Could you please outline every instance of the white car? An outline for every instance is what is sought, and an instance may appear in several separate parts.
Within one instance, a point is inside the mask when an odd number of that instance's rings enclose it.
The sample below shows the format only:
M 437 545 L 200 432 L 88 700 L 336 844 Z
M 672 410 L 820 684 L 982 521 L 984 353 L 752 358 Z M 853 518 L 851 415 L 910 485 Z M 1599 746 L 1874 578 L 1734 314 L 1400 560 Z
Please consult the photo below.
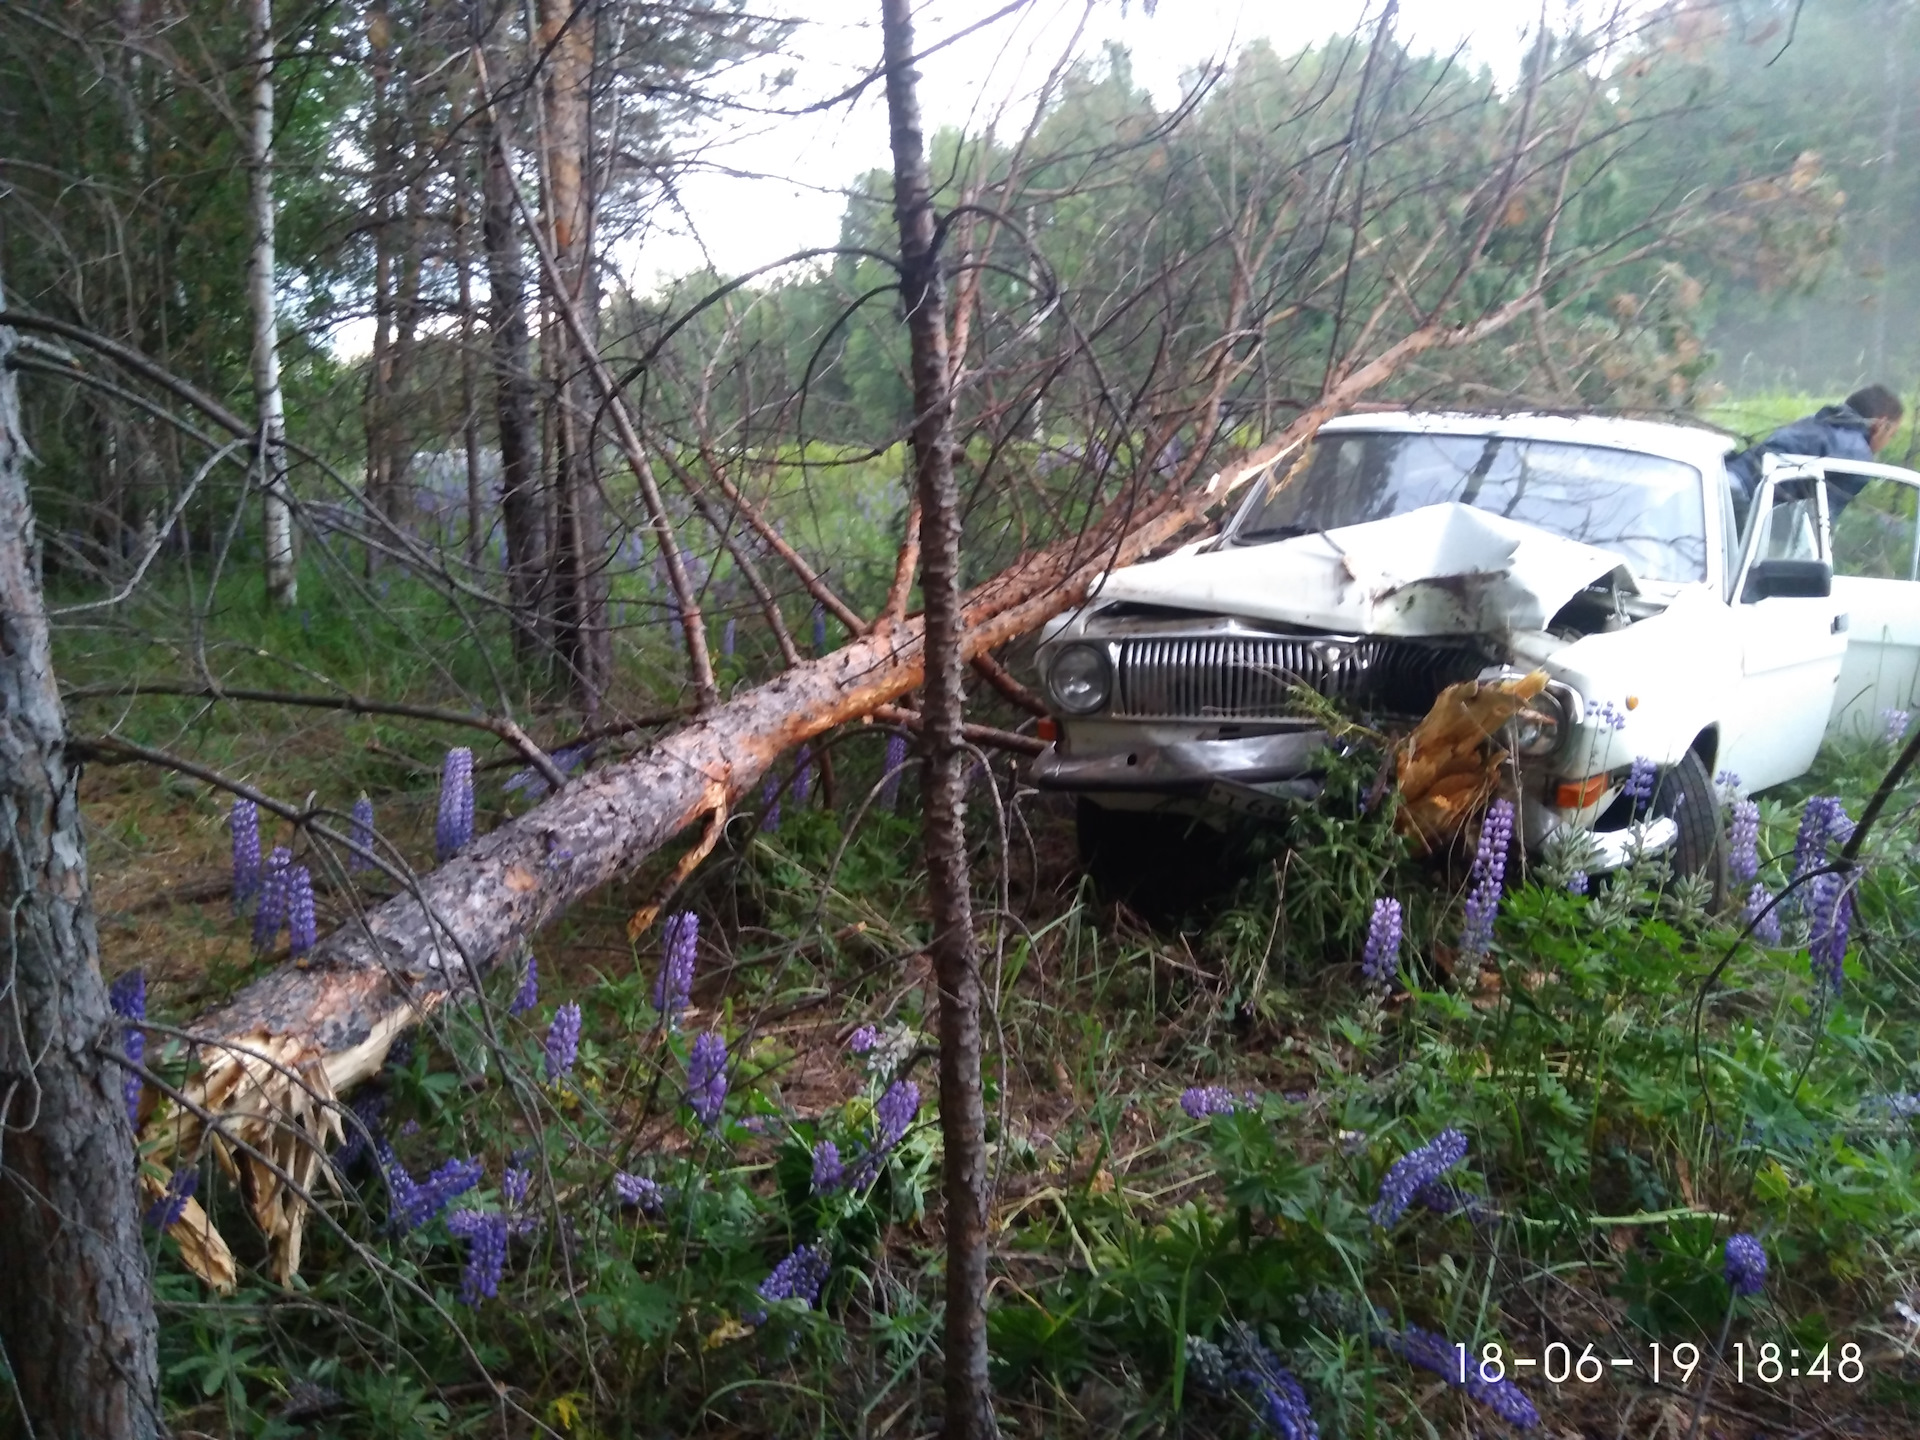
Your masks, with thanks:
M 1640 822 L 1641 843 L 1723 886 L 1724 852 L 1712 777 L 1730 771 L 1749 792 L 1804 774 L 1827 734 L 1880 734 L 1888 711 L 1912 708 L 1920 659 L 1920 473 L 1874 464 L 1771 456 L 1747 514 L 1739 515 L 1725 464 L 1736 442 L 1708 427 L 1611 418 L 1394 412 L 1341 417 L 1260 477 L 1222 534 L 1105 577 L 1086 604 L 1049 625 L 1037 655 L 1058 738 L 1032 767 L 1039 787 L 1080 795 L 1083 845 L 1146 839 L 1155 817 L 1274 812 L 1316 794 L 1326 732 L 1300 705 L 1299 685 L 1402 731 L 1452 682 L 1544 669 L 1550 685 L 1510 732 L 1525 840 L 1536 849 L 1563 826 L 1591 832 L 1600 871 L 1625 863 L 1634 814 L 1621 789 L 1636 757 L 1660 766 L 1656 795 Z

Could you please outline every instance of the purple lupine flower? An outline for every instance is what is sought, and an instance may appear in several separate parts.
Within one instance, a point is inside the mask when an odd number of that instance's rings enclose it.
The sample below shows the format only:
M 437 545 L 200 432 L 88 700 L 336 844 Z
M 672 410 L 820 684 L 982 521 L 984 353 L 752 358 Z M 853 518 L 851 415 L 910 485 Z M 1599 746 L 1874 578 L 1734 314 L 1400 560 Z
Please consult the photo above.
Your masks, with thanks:
M 257 952 L 264 953 L 272 949 L 287 918 L 289 898 L 287 879 L 292 860 L 291 851 L 286 847 L 274 847 L 267 860 L 253 927 L 253 946 Z
M 182 1219 L 188 1199 L 196 1192 L 199 1176 L 198 1168 L 190 1167 L 173 1172 L 170 1176 L 164 1192 L 145 1212 L 144 1220 L 148 1226 L 164 1231 Z
M 825 654 L 827 650 L 827 622 L 825 613 L 822 607 L 816 603 L 811 614 L 814 649 L 816 656 Z
M 254 801 L 247 799 L 235 799 L 230 814 L 232 870 L 231 901 L 234 913 L 238 914 L 261 890 L 262 876 L 258 807 Z
M 1191 1119 L 1200 1120 L 1219 1114 L 1231 1114 L 1237 1109 L 1237 1101 L 1230 1091 L 1218 1086 L 1190 1087 L 1183 1091 L 1179 1102 L 1182 1109 Z
M 1271 1432 L 1282 1440 L 1319 1440 L 1319 1431 L 1305 1394 L 1298 1381 L 1273 1352 L 1248 1334 L 1243 1334 L 1234 1348 L 1237 1363 L 1228 1378 L 1247 1395 L 1255 1410 Z
M 1732 805 L 1729 838 L 1729 867 L 1732 877 L 1739 881 L 1752 881 L 1759 870 L 1758 842 L 1760 817 L 1758 804 L 1750 800 L 1739 800 Z
M 1466 901 L 1460 948 L 1469 955 L 1483 955 L 1490 946 L 1500 902 L 1515 813 L 1511 802 L 1503 798 L 1490 804 L 1483 820 L 1473 871 L 1476 882 Z
M 690 1001 L 699 930 L 699 917 L 691 911 L 681 911 L 669 916 L 664 923 L 661 966 L 653 991 L 654 1008 L 669 1020 Z
M 430 1173 L 425 1181 L 415 1181 L 388 1146 L 382 1141 L 378 1154 L 392 1195 L 393 1223 L 401 1230 L 416 1230 L 439 1215 L 453 1199 L 475 1187 L 483 1176 L 483 1166 L 477 1158 L 449 1159 Z
M 1458 1129 L 1448 1128 L 1426 1144 L 1404 1155 L 1391 1166 L 1381 1185 L 1377 1202 L 1369 1212 L 1378 1225 L 1390 1226 L 1398 1221 L 1412 1202 L 1416 1194 L 1464 1159 L 1468 1148 L 1468 1138 Z
M 382 1145 L 381 1120 L 389 1102 L 385 1091 L 369 1089 L 365 1091 L 347 1107 L 357 1123 L 343 1122 L 346 1139 L 331 1159 L 335 1168 L 344 1174 L 363 1154 Z
M 873 1141 L 866 1149 L 851 1174 L 849 1182 L 854 1189 L 865 1189 L 876 1181 L 887 1157 L 904 1136 L 918 1112 L 920 1097 L 918 1085 L 908 1080 L 895 1080 L 876 1104 L 876 1132 Z
M 812 759 L 810 746 L 804 744 L 798 748 L 796 756 L 796 766 L 792 787 L 792 793 L 797 805 L 805 806 L 810 798 L 812 782 Z
M 689 1104 L 703 1125 L 712 1128 L 722 1115 L 728 1086 L 727 1068 L 727 1047 L 724 1037 L 717 1032 L 707 1031 L 696 1037 L 690 1050 L 687 1065 L 687 1096 Z
M 888 736 L 883 764 L 884 776 L 880 792 L 880 802 L 890 812 L 896 808 L 901 782 L 904 777 L 907 751 L 907 740 L 903 734 L 895 733 Z
M 551 1083 L 570 1075 L 577 1058 L 581 1029 L 582 1014 L 578 1002 L 569 1002 L 558 1007 L 549 1028 L 544 1047 L 544 1067 L 546 1079 Z
M 1772 947 L 1780 945 L 1781 936 L 1780 906 L 1768 909 L 1774 898 L 1771 891 L 1763 884 L 1757 883 L 1752 887 L 1742 913 L 1742 921 L 1753 926 L 1753 936 L 1759 943 Z
M 1403 931 L 1403 911 L 1399 900 L 1390 898 L 1378 898 L 1374 903 L 1362 964 L 1363 975 L 1372 984 L 1388 984 L 1398 971 Z
M 1824 983 L 1830 993 L 1837 995 L 1842 988 L 1844 976 L 1843 962 L 1848 944 L 1852 912 L 1852 894 L 1842 875 L 1829 873 L 1817 876 L 1810 884 L 1808 906 L 1811 925 L 1809 957 L 1814 979 Z
M 444 761 L 436 824 L 436 856 L 439 862 L 446 862 L 472 841 L 474 830 L 473 752 L 468 747 L 453 747 L 448 750 Z
M 849 1038 L 847 1045 L 848 1050 L 855 1054 L 863 1055 L 874 1049 L 880 1042 L 881 1038 L 877 1028 L 870 1024 L 858 1027 Z
M 1814 796 L 1807 799 L 1796 838 L 1794 878 L 1799 879 L 1826 862 L 1829 842 L 1838 823 L 1846 820 L 1845 811 L 1838 796 Z
M 300 959 L 310 954 L 317 940 L 317 924 L 313 888 L 309 869 L 305 866 L 291 866 L 286 878 L 288 922 L 291 958 Z
M 1442 1377 L 1449 1385 L 1463 1389 L 1472 1399 L 1490 1409 L 1517 1429 L 1531 1429 L 1539 1423 L 1538 1411 L 1526 1394 L 1505 1377 L 1489 1382 L 1480 1373 L 1478 1364 L 1470 1357 L 1464 1365 L 1464 1383 L 1460 1350 L 1440 1335 L 1409 1325 L 1402 1334 L 1385 1333 L 1380 1342 L 1391 1352 L 1408 1362 Z
M 1591 712 L 1593 721 L 1607 726 L 1616 732 L 1624 729 L 1627 722 L 1626 713 L 1609 701 L 1603 701 Z
M 349 850 L 347 865 L 350 871 L 368 871 L 376 868 L 374 860 L 370 858 L 374 851 L 375 841 L 373 804 L 368 796 L 362 794 L 352 806 L 348 840 L 354 848 Z
M 146 1036 L 137 1023 L 146 1019 L 146 987 L 143 969 L 135 968 L 118 976 L 109 988 L 108 996 L 111 1012 L 121 1019 L 135 1023 L 127 1025 L 123 1039 L 123 1053 L 133 1067 L 144 1063 Z M 131 1123 L 137 1131 L 139 1107 L 144 1087 L 144 1079 L 135 1069 L 128 1069 L 123 1078 L 123 1095 Z
M 618 1171 L 614 1177 L 614 1189 L 619 1202 L 625 1207 L 638 1209 L 644 1214 L 655 1215 L 664 1207 L 665 1194 L 661 1186 L 651 1178 Z
M 1880 712 L 1883 723 L 1885 744 L 1898 746 L 1904 739 L 1911 720 L 1910 712 L 1903 709 L 1889 708 Z
M 763 786 L 762 793 L 763 814 L 760 828 L 761 832 L 774 832 L 779 828 L 781 817 L 781 785 L 777 776 L 769 774 Z
M 1411 1205 L 1420 1207 L 1436 1215 L 1447 1216 L 1462 1212 L 1476 1214 L 1482 1209 L 1479 1197 L 1445 1181 L 1435 1180 L 1423 1186 L 1412 1196 Z
M 803 1308 L 810 1309 L 816 1304 L 831 1267 L 831 1250 L 825 1239 L 799 1247 L 781 1261 L 756 1291 L 762 1300 L 770 1303 L 788 1300 L 797 1301 Z M 766 1311 L 761 1311 L 751 1318 L 756 1325 L 764 1320 Z
M 1724 1276 L 1736 1295 L 1749 1297 L 1758 1294 L 1763 1287 L 1768 1267 L 1767 1256 L 1761 1243 L 1750 1234 L 1741 1233 L 1729 1237 L 1724 1249 Z
M 736 647 L 736 637 L 737 623 L 736 619 L 730 618 L 726 621 L 723 631 L 721 651 L 723 658 L 730 658 L 734 656 Z
M 515 771 L 503 785 L 503 790 L 524 792 L 530 799 L 538 799 L 546 795 L 551 787 L 543 775 L 529 767 Z M 571 774 L 589 759 L 594 748 L 593 741 L 563 747 L 552 752 L 549 759 L 562 774 Z
M 515 1016 L 526 1014 L 538 1006 L 539 986 L 537 957 L 529 954 L 526 969 L 521 983 L 509 1003 L 509 1014 Z
M 460 1296 L 461 1302 L 476 1310 L 484 1299 L 495 1297 L 504 1271 L 510 1223 L 505 1215 L 462 1208 L 448 1216 L 447 1225 L 450 1233 L 469 1242 Z
M 832 1140 L 821 1140 L 813 1147 L 811 1184 L 812 1192 L 817 1195 L 826 1195 L 841 1188 L 847 1181 L 847 1168 L 841 1159 L 837 1145 Z
M 532 1176 L 529 1169 L 509 1165 L 503 1172 L 502 1185 L 502 1195 L 509 1208 L 518 1209 L 524 1206 L 531 1189 Z
M 1580 896 L 1588 894 L 1590 889 L 1590 875 L 1585 871 L 1575 871 L 1566 881 L 1566 890 L 1573 895 Z
M 1714 776 L 1714 785 L 1723 793 L 1723 797 L 1728 801 L 1737 798 L 1742 786 L 1741 776 L 1728 769 L 1723 769 Z
M 1651 759 L 1643 756 L 1634 758 L 1631 764 L 1628 777 L 1623 787 L 1623 795 L 1630 800 L 1636 813 L 1648 803 L 1652 798 L 1657 771 L 1657 767 Z

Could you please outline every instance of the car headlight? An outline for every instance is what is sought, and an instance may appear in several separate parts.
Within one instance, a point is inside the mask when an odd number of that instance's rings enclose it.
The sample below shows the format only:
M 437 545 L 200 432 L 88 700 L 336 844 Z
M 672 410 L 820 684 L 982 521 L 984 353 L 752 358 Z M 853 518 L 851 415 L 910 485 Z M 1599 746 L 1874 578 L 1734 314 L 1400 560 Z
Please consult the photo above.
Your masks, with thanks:
M 1572 729 L 1582 719 L 1583 707 L 1578 693 L 1560 682 L 1551 682 L 1515 716 L 1512 722 L 1515 749 L 1524 756 L 1539 757 L 1552 755 L 1564 746 Z
M 1092 644 L 1076 643 L 1064 647 L 1054 658 L 1048 672 L 1048 687 L 1051 699 L 1065 712 L 1072 715 L 1089 715 L 1105 707 L 1110 697 L 1111 674 L 1107 659 L 1101 647 Z

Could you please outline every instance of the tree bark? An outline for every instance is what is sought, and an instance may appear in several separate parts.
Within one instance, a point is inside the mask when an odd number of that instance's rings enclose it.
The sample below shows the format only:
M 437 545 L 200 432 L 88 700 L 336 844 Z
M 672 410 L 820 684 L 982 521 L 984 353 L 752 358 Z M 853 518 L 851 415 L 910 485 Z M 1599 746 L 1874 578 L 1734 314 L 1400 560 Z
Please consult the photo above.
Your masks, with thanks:
M 14 334 L 0 329 L 0 717 L 0 812 L 11 854 L 0 880 L 11 936 L 0 1016 L 0 1337 L 32 1433 L 46 1437 L 128 1440 L 158 1434 L 156 1328 L 134 1194 L 134 1155 L 121 1071 L 102 1050 L 121 1043 L 101 977 L 74 770 L 65 761 L 63 719 L 53 674 L 45 609 L 33 560 L 34 538 L 14 377 L 7 365 Z
M 285 420 L 277 340 L 274 191 L 272 177 L 274 49 L 271 0 L 251 0 L 249 47 L 254 70 L 246 135 L 253 236 L 249 289 L 253 323 L 252 364 L 259 428 L 259 469 L 263 492 L 266 589 L 270 603 L 283 609 L 296 604 L 296 573 L 288 472 Z
M 484 113 L 480 130 L 483 155 L 483 243 L 487 254 L 496 417 L 501 457 L 502 509 L 508 588 L 516 652 L 522 664 L 532 663 L 541 652 L 540 602 L 541 576 L 546 567 L 544 513 L 539 494 L 529 333 L 521 250 L 515 220 L 514 178 L 500 132 L 489 110 Z
M 546 224 L 556 264 L 554 309 L 571 308 L 585 332 L 577 337 L 564 325 L 554 339 L 557 367 L 555 527 L 551 559 L 555 653 L 576 703 L 588 714 L 596 712 L 611 677 L 611 646 L 603 563 L 604 535 L 592 418 L 598 411 L 586 350 L 598 340 L 598 302 L 592 264 L 592 186 L 590 101 L 593 61 L 592 12 L 571 0 L 542 0 L 539 38 L 546 53 Z
M 980 977 L 971 910 L 971 881 L 964 822 L 964 658 L 959 501 L 954 473 L 946 306 L 918 101 L 910 0 L 882 0 L 883 41 L 894 172 L 895 215 L 900 234 L 902 303 L 909 329 L 914 406 L 912 430 L 924 614 L 924 844 L 932 926 L 929 954 L 938 987 L 939 1080 L 947 1257 L 945 1289 L 945 1430 L 948 1440 L 983 1440 L 995 1434 L 986 1327 L 988 1175 L 981 1076 Z

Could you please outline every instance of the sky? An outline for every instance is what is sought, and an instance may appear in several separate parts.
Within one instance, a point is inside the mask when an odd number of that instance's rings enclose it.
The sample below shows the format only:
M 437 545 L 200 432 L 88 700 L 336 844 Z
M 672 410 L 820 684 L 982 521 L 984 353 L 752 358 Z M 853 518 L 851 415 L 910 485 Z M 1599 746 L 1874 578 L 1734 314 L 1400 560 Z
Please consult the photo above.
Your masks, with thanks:
M 916 10 L 916 46 L 920 52 L 977 26 L 921 61 L 921 101 L 928 135 L 945 126 L 1015 135 L 1028 123 L 1036 95 L 1064 53 L 1096 59 L 1110 41 L 1130 51 L 1134 77 L 1164 108 L 1175 102 L 1195 73 L 1228 60 L 1249 41 L 1263 37 L 1284 53 L 1378 20 L 1379 0 L 1162 0 L 1151 15 L 1135 0 L 1033 0 L 1015 13 L 984 24 L 1007 0 L 922 0 Z M 610 257 L 630 289 L 650 293 L 663 277 L 688 273 L 709 260 L 721 273 L 741 274 L 801 249 L 835 244 L 847 185 L 872 168 L 890 168 L 883 87 L 875 83 L 859 100 L 796 118 L 732 114 L 697 137 L 701 163 L 680 184 L 680 215 Z M 804 17 L 785 54 L 763 72 L 792 67 L 796 78 L 787 90 L 756 102 L 794 110 L 847 89 L 877 64 L 881 49 L 878 0 L 802 0 L 790 12 Z M 1414 45 L 1446 52 L 1463 45 L 1471 61 L 1486 64 L 1503 80 L 1516 70 L 1526 34 L 1541 21 L 1541 0 L 1401 0 L 1395 29 Z M 1561 21 L 1571 0 L 1549 0 L 1549 18 Z

